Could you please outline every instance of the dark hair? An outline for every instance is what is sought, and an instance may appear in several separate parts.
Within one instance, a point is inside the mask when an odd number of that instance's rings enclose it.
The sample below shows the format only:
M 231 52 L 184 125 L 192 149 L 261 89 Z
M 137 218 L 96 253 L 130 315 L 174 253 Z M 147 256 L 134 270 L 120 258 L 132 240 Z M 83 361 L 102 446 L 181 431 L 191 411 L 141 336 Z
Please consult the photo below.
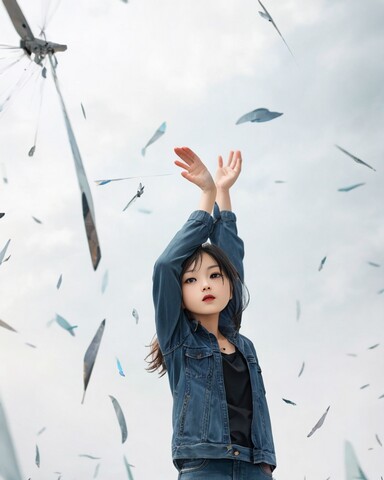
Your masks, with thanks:
M 209 243 L 205 243 L 196 249 L 193 254 L 184 261 L 180 277 L 181 279 L 186 270 L 193 266 L 193 268 L 201 264 L 203 255 L 205 253 L 212 257 L 217 263 L 221 273 L 225 275 L 230 283 L 231 287 L 232 298 L 229 302 L 226 308 L 229 308 L 233 324 L 236 330 L 240 330 L 242 313 L 248 304 L 249 300 L 249 294 L 247 289 L 243 283 L 236 269 L 224 251 L 219 247 Z M 163 376 L 166 372 L 166 366 L 163 355 L 161 351 L 157 337 L 155 335 L 149 346 L 150 350 L 149 354 L 145 357 L 149 364 L 147 368 L 148 372 L 153 372 L 159 369 L 159 377 Z M 191 314 L 187 315 L 192 318 Z

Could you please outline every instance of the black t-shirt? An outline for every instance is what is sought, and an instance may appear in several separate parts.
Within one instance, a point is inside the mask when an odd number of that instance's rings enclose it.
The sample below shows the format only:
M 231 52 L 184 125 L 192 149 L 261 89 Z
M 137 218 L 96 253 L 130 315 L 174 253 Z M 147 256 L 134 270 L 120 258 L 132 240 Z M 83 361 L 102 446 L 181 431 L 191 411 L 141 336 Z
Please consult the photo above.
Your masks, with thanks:
M 252 394 L 249 373 L 247 364 L 241 353 L 237 349 L 234 353 L 228 354 L 222 353 L 222 360 L 224 379 L 228 408 L 231 438 L 232 443 L 248 447 L 253 448 L 251 437 L 252 410 Z

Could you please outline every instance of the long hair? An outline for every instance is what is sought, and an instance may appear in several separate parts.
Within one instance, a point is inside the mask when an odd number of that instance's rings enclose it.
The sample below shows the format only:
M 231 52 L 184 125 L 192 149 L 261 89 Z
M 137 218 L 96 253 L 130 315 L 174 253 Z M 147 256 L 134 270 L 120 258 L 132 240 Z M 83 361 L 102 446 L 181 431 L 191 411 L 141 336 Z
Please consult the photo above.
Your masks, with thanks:
M 205 253 L 212 257 L 217 263 L 220 269 L 220 273 L 225 275 L 229 282 L 231 287 L 232 298 L 227 305 L 231 305 L 230 311 L 231 315 L 231 319 L 236 330 L 240 330 L 242 313 L 249 302 L 249 294 L 247 289 L 243 283 L 236 269 L 224 251 L 219 247 L 209 243 L 205 243 L 196 249 L 191 256 L 186 259 L 183 263 L 180 278 L 180 282 L 184 273 L 191 267 L 194 269 L 201 265 L 203 254 Z M 146 369 L 150 372 L 155 372 L 157 369 L 160 377 L 164 375 L 167 371 L 166 364 L 157 338 L 155 335 L 149 346 L 150 350 L 149 354 L 145 358 L 149 365 Z M 193 318 L 191 313 L 186 311 L 189 318 Z

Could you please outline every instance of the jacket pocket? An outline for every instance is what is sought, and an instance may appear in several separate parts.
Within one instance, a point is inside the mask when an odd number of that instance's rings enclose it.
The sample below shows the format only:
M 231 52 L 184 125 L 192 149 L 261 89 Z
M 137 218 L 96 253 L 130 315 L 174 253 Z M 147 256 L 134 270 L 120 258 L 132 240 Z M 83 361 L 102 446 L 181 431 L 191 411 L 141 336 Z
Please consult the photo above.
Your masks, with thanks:
M 212 373 L 213 363 L 213 353 L 210 349 L 204 348 L 186 348 L 185 352 L 186 362 L 186 375 L 195 378 L 206 378 Z

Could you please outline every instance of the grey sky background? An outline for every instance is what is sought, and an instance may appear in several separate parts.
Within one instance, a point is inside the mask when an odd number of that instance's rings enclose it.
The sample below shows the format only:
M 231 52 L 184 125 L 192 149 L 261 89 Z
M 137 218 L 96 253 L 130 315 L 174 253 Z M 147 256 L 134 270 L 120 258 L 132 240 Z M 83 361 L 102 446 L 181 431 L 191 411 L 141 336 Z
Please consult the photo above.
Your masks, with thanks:
M 121 2 L 63 0 L 45 31 L 51 41 L 68 44 L 68 52 L 58 54 L 58 76 L 92 190 L 102 257 L 97 272 L 92 269 L 82 220 L 80 196 L 62 115 L 50 73 L 44 82 L 39 69 L 0 115 L 1 175 L 5 170 L 9 184 L 0 184 L 1 250 L 10 237 L 10 260 L 0 266 L 0 317 L 20 332 L 0 331 L 0 390 L 24 477 L 35 479 L 55 478 L 56 470 L 69 480 L 92 478 L 96 464 L 100 462 L 99 479 L 126 478 L 122 454 L 134 465 L 134 479 L 169 479 L 178 476 L 171 462 L 171 399 L 167 379 L 145 372 L 146 348 L 154 333 L 151 281 L 153 262 L 198 203 L 199 191 L 183 179 L 174 165 L 173 146 L 190 145 L 214 171 L 218 153 L 226 157 L 229 149 L 241 149 L 244 160 L 243 172 L 233 191 L 233 205 L 246 249 L 245 271 L 252 302 L 244 314 L 242 332 L 254 341 L 263 370 L 278 458 L 277 480 L 344 478 L 344 440 L 352 441 L 364 473 L 372 480 L 384 475 L 383 449 L 374 436 L 384 439 L 383 323 L 384 282 L 383 171 L 383 99 L 384 4 L 378 0 L 265 2 L 295 56 L 297 65 L 273 27 L 258 15 L 258 1 L 152 0 Z M 102 319 L 106 318 L 106 330 L 85 399 L 81 406 L 83 356 Z M 285 114 L 269 123 L 234 125 L 241 115 L 262 106 Z M 19 2 L 36 36 L 44 18 L 40 2 Z M 0 43 L 17 45 L 19 40 L 2 5 L 0 9 Z M 128 439 L 124 446 L 109 395 L 118 398 L 128 424 Z M 0 97 L 28 64 L 27 60 L 0 76 Z M 35 157 L 26 155 L 33 144 L 41 83 L 46 82 Z M 74 338 L 56 324 L 46 325 L 58 313 L 78 327 Z M 164 120 L 167 132 L 141 156 L 140 150 Z M 376 172 L 356 163 L 334 147 L 336 143 L 376 168 Z M 140 178 L 97 187 L 93 180 L 136 175 Z M 122 210 L 142 181 L 146 192 L 124 214 Z M 330 404 L 324 425 L 310 438 L 306 436 Z M 336 190 L 362 181 L 367 184 L 345 194 Z M 34 463 L 36 443 L 42 457 L 40 470 Z M 110 281 L 103 295 L 100 288 L 106 270 Z M 118 375 L 116 356 L 121 361 L 126 377 Z M 78 457 L 79 453 L 99 456 L 101 461 Z M 296 300 L 301 304 L 301 318 L 296 321 Z M 131 312 L 135 307 L 140 315 L 137 326 Z M 60 273 L 64 276 L 60 290 L 55 289 Z M 322 271 L 317 270 L 324 255 L 328 257 Z M 281 397 L 292 400 L 297 406 L 286 405 Z M 166 173 L 171 176 L 144 178 L 149 175 Z M 303 360 L 306 368 L 298 379 Z M 83 119 L 81 101 L 88 117 Z

